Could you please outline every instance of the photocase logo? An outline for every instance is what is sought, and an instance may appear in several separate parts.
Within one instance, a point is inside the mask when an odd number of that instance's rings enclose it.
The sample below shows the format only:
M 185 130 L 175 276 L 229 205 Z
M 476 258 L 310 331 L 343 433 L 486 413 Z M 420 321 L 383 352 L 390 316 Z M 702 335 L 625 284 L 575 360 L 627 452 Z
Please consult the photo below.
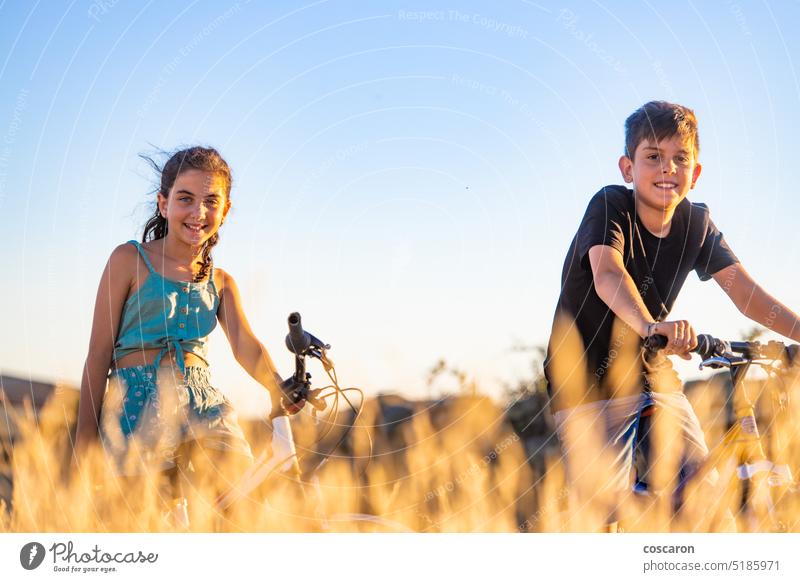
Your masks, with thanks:
M 20 562 L 23 568 L 27 570 L 33 570 L 40 566 L 44 559 L 46 554 L 44 546 L 37 542 L 30 542 L 23 546 L 20 552 Z

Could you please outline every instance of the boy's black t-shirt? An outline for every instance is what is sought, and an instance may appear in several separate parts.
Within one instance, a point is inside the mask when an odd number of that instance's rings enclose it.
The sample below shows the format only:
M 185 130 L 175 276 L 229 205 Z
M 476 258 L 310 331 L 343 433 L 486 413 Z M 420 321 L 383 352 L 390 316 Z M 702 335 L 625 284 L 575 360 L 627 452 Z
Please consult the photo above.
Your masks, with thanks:
M 710 279 L 711 275 L 738 261 L 710 217 L 708 209 L 704 204 L 692 203 L 685 198 L 676 209 L 669 234 L 663 238 L 658 238 L 647 230 L 636 215 L 633 191 L 623 186 L 607 186 L 593 196 L 567 254 L 562 271 L 561 288 L 556 315 L 564 314 L 574 321 L 584 346 L 589 386 L 583 402 L 611 397 L 615 388 L 606 384 L 607 373 L 611 362 L 612 331 L 615 315 L 596 293 L 588 253 L 595 245 L 607 245 L 622 253 L 625 266 L 651 315 L 658 321 L 663 321 L 669 313 L 690 271 L 695 270 L 702 281 Z M 661 354 L 643 354 L 640 337 L 624 324 L 615 329 L 614 333 L 630 333 L 638 340 L 642 372 L 646 380 L 655 370 L 663 374 L 665 367 L 671 370 L 671 362 Z M 558 387 L 554 386 L 550 372 L 552 358 L 560 356 L 551 338 L 545 363 L 545 372 L 551 397 L 557 395 Z M 552 402 L 554 410 L 564 407 L 557 397 Z M 577 363 L 579 354 L 563 354 Z

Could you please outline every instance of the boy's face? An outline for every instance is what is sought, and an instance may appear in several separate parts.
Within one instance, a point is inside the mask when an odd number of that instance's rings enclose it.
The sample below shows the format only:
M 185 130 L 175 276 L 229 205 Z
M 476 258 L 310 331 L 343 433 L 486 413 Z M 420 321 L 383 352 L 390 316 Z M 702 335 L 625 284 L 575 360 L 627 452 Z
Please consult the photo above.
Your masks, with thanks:
M 695 185 L 701 171 L 701 165 L 696 162 L 693 146 L 690 140 L 684 140 L 678 134 L 657 143 L 647 140 L 641 142 L 637 147 L 632 161 L 626 156 L 620 157 L 619 166 L 626 183 L 633 183 L 638 203 L 660 210 L 670 210 L 675 208 Z

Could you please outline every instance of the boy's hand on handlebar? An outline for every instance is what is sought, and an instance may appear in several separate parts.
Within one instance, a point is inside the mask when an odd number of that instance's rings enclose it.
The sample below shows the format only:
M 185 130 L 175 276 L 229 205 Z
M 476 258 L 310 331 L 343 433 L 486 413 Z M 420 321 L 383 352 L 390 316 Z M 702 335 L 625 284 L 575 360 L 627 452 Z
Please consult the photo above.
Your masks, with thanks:
M 664 351 L 666 355 L 677 355 L 682 358 L 687 360 L 691 359 L 691 352 L 698 344 L 696 332 L 689 322 L 685 320 L 678 320 L 676 321 L 669 321 L 652 324 L 649 329 L 651 335 L 664 335 L 667 339 L 667 344 Z

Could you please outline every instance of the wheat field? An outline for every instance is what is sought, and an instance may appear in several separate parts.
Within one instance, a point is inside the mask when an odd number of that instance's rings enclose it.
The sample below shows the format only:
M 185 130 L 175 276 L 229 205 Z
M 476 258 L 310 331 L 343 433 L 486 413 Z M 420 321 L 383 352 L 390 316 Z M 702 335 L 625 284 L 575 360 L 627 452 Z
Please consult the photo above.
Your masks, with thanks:
M 367 399 L 354 427 L 304 490 L 289 476 L 274 473 L 247 496 L 223 511 L 215 508 L 213 500 L 232 485 L 246 467 L 212 451 L 194 451 L 191 473 L 183 483 L 191 521 L 186 528 L 168 515 L 174 495 L 165 474 L 153 470 L 136 477 L 117 477 L 101 447 L 90 450 L 77 469 L 71 463 L 77 395 L 74 390 L 59 388 L 41 411 L 4 409 L 16 428 L 13 444 L 6 444 L 0 461 L 0 532 L 335 532 L 368 531 L 461 532 L 603 532 L 611 506 L 624 531 L 800 531 L 800 504 L 795 490 L 767 499 L 756 490 L 744 491 L 732 476 L 733 466 L 720 471 L 717 487 L 687 489 L 684 506 L 674 515 L 668 493 L 644 498 L 631 494 L 615 496 L 598 485 L 608 478 L 609 451 L 602 448 L 594 426 L 572 426 L 567 429 L 583 443 L 579 459 L 581 469 L 568 485 L 543 394 L 537 389 L 500 404 L 483 395 L 473 384 L 468 392 L 436 400 L 413 402 L 389 394 Z M 798 418 L 797 382 L 790 382 L 789 415 L 775 416 L 774 388 L 768 380 L 747 383 L 748 397 L 755 402 L 760 427 L 768 427 L 761 439 L 769 458 L 797 467 L 800 450 L 797 425 L 786 419 Z M 313 466 L 319 452 L 332 449 L 353 417 L 343 413 L 335 425 L 329 417 L 314 418 L 305 411 L 292 419 L 301 466 Z M 724 410 L 733 397 L 719 375 L 708 382 L 694 384 L 687 393 L 705 430 L 708 444 L 718 443 L 730 419 Z M 676 486 L 678 454 L 668 421 L 654 420 L 653 433 L 660 452 L 651 478 L 659 490 L 670 492 Z M 271 426 L 265 420 L 241 423 L 256 456 L 270 446 Z M 780 529 L 769 516 L 769 504 L 774 500 L 781 519 Z M 349 514 L 367 514 L 379 517 L 380 523 L 350 519 Z M 741 511 L 743 494 L 753 500 Z

